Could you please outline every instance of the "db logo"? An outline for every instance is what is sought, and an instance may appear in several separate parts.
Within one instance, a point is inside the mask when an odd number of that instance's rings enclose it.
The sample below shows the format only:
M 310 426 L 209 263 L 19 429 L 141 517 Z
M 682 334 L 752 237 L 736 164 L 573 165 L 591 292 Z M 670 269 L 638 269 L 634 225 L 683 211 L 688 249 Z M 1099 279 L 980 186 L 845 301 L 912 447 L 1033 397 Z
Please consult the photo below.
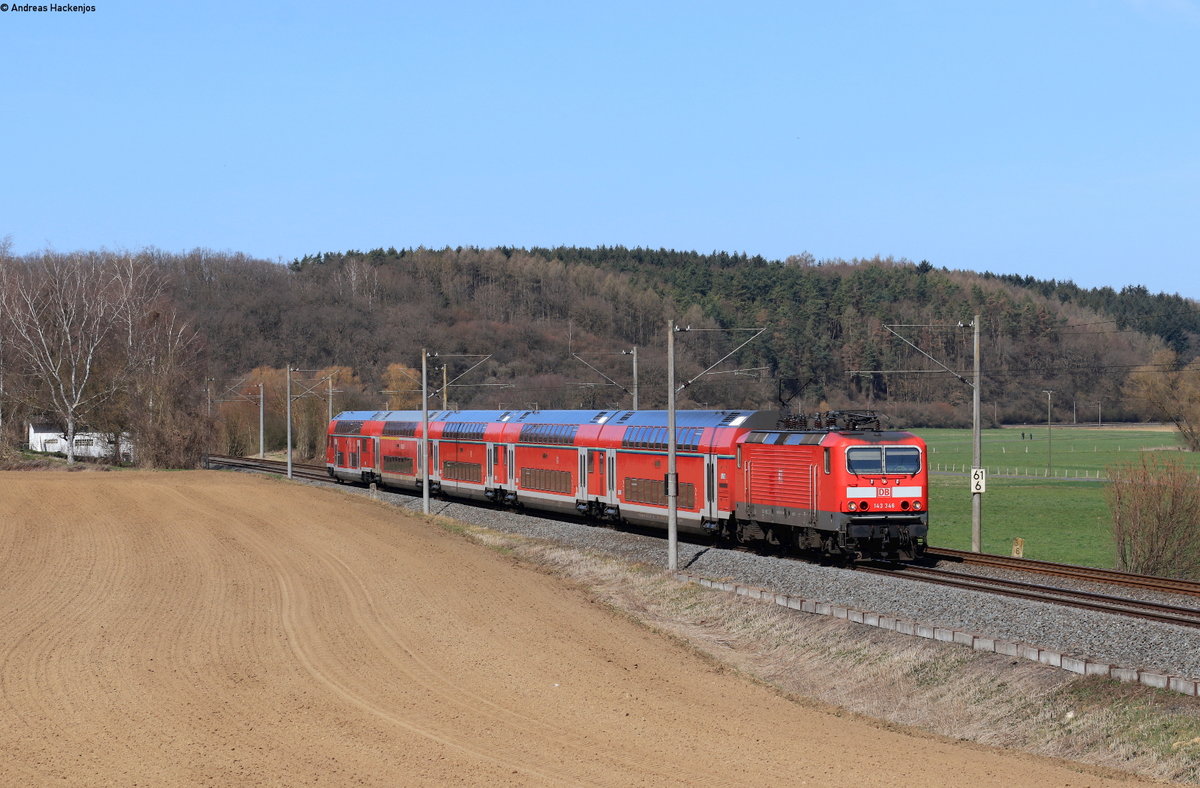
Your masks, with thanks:
M 892 497 L 892 489 L 887 487 L 882 487 L 878 489 L 877 494 L 880 497 Z

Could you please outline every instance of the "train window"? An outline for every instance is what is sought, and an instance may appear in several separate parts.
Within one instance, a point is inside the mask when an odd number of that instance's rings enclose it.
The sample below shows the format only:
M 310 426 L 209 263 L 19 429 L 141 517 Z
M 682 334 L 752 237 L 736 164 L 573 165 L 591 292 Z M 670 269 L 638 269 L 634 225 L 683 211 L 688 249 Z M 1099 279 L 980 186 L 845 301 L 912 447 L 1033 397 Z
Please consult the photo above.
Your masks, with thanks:
M 823 451 L 823 470 L 826 475 L 830 474 L 831 470 L 831 453 L 829 448 L 825 448 Z
M 883 474 L 883 453 L 881 447 L 854 447 L 847 449 L 846 454 L 848 470 L 854 474 Z
M 921 468 L 921 460 L 920 451 L 917 447 L 894 446 L 886 448 L 885 454 L 887 474 L 917 474 Z
M 890 447 L 856 447 L 847 449 L 847 465 L 852 474 L 901 474 L 910 475 L 919 472 L 921 468 L 920 450 L 915 447 L 894 446 Z

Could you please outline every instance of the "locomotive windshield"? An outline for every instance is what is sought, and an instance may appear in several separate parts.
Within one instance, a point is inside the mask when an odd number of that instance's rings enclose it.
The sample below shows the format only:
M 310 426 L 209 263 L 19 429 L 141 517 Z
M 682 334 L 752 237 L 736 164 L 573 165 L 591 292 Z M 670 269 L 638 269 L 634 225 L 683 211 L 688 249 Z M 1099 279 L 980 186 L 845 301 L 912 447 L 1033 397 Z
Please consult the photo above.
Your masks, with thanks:
M 889 447 L 855 447 L 847 449 L 847 466 L 850 472 L 857 475 L 882 474 L 901 474 L 910 475 L 919 472 L 921 467 L 921 456 L 918 448 L 906 446 L 893 446 Z

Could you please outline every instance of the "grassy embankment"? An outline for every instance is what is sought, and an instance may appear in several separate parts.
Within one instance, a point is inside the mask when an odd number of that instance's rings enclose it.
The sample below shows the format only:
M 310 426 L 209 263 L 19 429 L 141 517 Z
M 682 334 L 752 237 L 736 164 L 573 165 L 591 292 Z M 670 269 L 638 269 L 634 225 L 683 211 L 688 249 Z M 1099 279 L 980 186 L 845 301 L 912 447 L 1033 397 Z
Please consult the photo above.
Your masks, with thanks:
M 1113 567 L 1114 555 L 1104 478 L 1107 467 L 1137 460 L 1144 451 L 1178 451 L 1180 443 L 1176 432 L 1124 428 L 1054 427 L 1051 450 L 1045 426 L 1034 429 L 1009 428 L 985 431 L 982 436 L 983 465 L 988 469 L 987 489 L 982 502 L 983 549 L 987 552 L 1009 554 L 1015 536 L 1025 539 L 1025 557 L 1093 566 Z M 967 470 L 971 467 L 971 430 L 923 429 L 914 431 L 928 442 L 931 473 L 930 508 L 932 546 L 970 549 L 971 515 Z M 1200 473 L 1200 455 L 1183 452 L 1177 456 Z

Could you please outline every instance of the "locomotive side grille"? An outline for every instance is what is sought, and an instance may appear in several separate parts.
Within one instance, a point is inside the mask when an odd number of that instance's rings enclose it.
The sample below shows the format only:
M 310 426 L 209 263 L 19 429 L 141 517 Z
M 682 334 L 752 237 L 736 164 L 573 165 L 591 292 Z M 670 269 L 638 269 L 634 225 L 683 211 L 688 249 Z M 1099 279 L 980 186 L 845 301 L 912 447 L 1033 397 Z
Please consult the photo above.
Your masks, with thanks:
M 751 452 L 750 498 L 755 504 L 783 506 L 800 509 L 815 509 L 814 467 L 815 458 L 807 452 L 800 452 L 788 446 L 787 450 L 764 447 L 760 450 Z

